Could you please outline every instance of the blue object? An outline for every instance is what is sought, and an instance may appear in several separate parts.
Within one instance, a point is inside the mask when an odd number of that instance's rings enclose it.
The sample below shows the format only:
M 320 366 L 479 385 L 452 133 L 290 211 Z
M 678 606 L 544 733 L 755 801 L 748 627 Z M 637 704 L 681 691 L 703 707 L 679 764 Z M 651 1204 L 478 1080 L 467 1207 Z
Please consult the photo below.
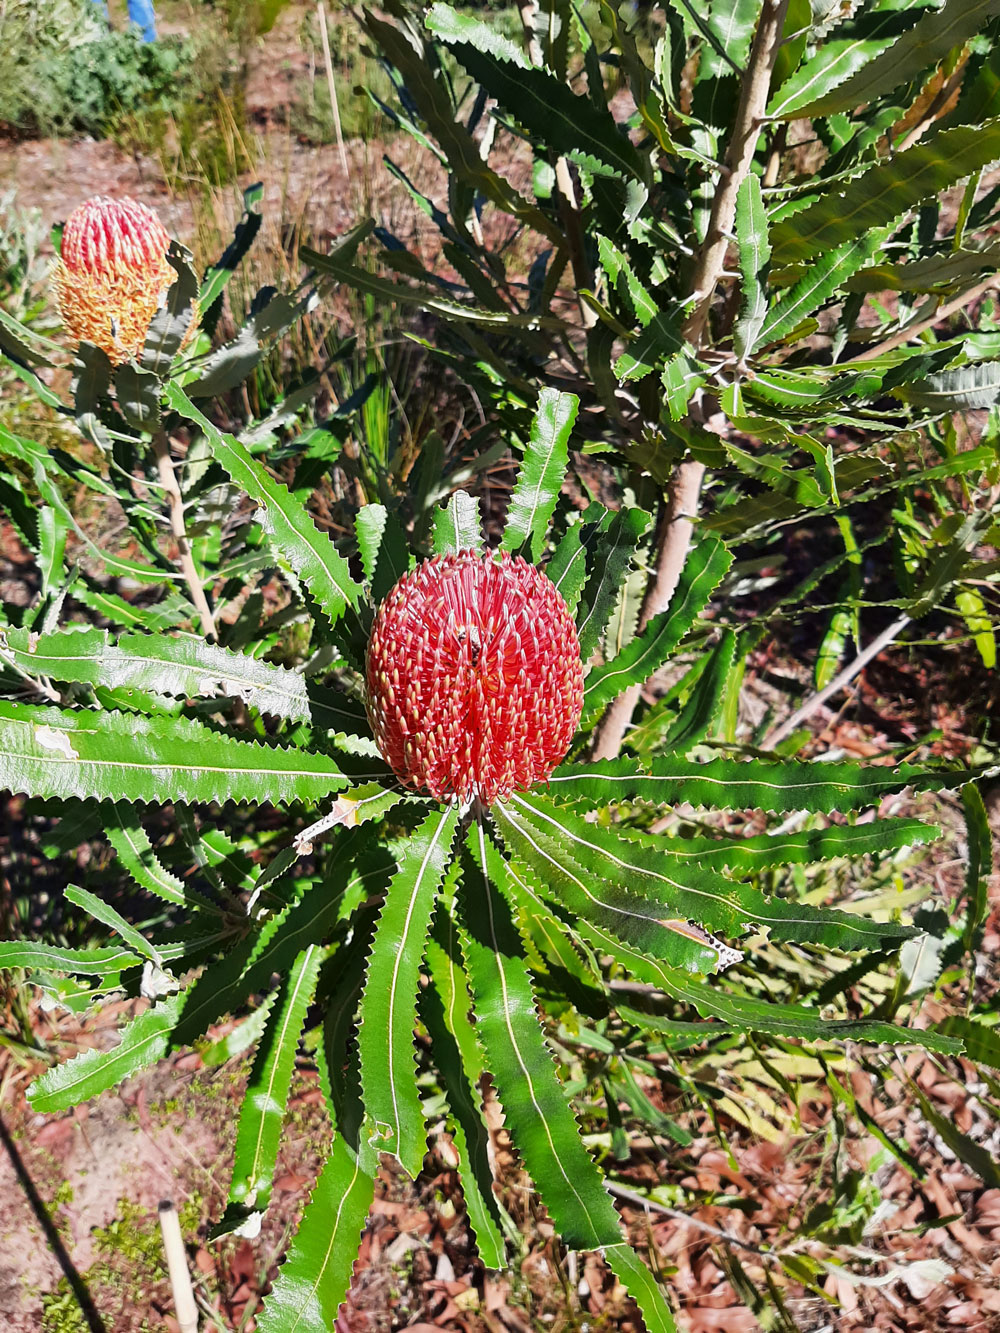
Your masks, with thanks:
M 152 0 L 128 0 L 128 10 L 130 23 L 139 29 L 142 41 L 147 43 L 155 41 L 157 37 L 154 7 Z M 93 0 L 97 7 L 101 9 L 105 17 L 109 18 L 106 0 Z
M 128 0 L 129 22 L 140 29 L 141 37 L 144 42 L 154 42 L 157 38 L 154 6 L 151 0 Z

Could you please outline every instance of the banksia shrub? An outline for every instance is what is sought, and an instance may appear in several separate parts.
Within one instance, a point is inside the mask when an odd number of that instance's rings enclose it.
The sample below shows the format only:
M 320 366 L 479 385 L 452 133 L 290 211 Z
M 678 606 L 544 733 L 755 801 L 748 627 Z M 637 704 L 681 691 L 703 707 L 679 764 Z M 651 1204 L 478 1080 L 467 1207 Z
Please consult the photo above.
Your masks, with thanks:
M 369 716 L 383 756 L 403 782 L 440 800 L 478 798 L 487 805 L 546 779 L 565 755 L 580 719 L 583 694 L 583 670 L 575 624 L 560 593 L 542 571 L 505 552 L 500 560 L 464 551 L 431 559 L 398 581 L 379 609 L 369 643 L 366 668 Z
M 74 210 L 64 226 L 61 254 L 56 267 L 56 285 L 59 310 L 68 331 L 76 342 L 89 341 L 103 350 L 115 365 L 137 356 L 143 345 L 152 317 L 161 305 L 178 274 L 166 258 L 171 239 L 159 218 L 150 208 L 128 197 L 117 201 L 97 195 Z M 190 337 L 198 321 L 192 319 Z

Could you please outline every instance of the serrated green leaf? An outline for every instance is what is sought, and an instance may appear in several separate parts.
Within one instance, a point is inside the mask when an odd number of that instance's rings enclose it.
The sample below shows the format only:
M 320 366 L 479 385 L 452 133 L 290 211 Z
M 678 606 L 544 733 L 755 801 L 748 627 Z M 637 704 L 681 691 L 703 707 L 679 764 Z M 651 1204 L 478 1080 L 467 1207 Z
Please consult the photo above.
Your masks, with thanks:
M 832 909 L 818 908 L 780 898 L 769 898 L 749 884 L 740 884 L 716 872 L 711 866 L 668 856 L 665 842 L 637 844 L 588 822 L 538 795 L 515 795 L 499 817 L 521 834 L 518 854 L 545 869 L 539 853 L 546 853 L 551 869 L 562 851 L 569 854 L 597 886 L 590 910 L 582 914 L 603 928 L 618 929 L 651 956 L 668 957 L 657 946 L 657 936 L 663 934 L 665 916 L 690 922 L 733 939 L 754 928 L 766 928 L 771 938 L 814 942 L 845 950 L 874 948 L 884 940 L 904 939 L 915 933 L 912 928 L 893 923 L 880 923 Z
M 126 802 L 113 805 L 107 815 L 106 834 L 122 866 L 140 887 L 169 903 L 187 907 L 195 911 L 205 910 L 216 915 L 220 913 L 219 907 L 163 867 L 133 807 Z
M 1000 158 L 1000 116 L 978 127 L 965 126 L 943 131 L 869 168 L 845 185 L 827 189 L 822 197 L 803 211 L 772 227 L 773 261 L 776 267 L 809 259 L 892 222 L 930 196 L 937 195 L 981 167 Z
M 427 28 L 448 45 L 453 55 L 472 77 L 533 135 L 537 135 L 556 152 L 564 155 L 590 171 L 644 182 L 649 171 L 643 158 L 603 105 L 599 106 L 589 97 L 576 94 L 569 86 L 546 71 L 496 56 L 488 49 L 493 39 L 490 28 L 474 20 L 458 20 L 462 30 L 456 30 L 449 7 L 435 4 L 426 17 Z M 485 29 L 482 40 L 476 44 L 464 39 L 473 30 Z
M 256 1323 L 260 1333 L 310 1333 L 314 1330 L 334 1328 L 338 1310 L 348 1290 L 362 1230 L 374 1196 L 374 1162 L 363 1170 L 361 1155 L 356 1155 L 338 1134 L 305 1210 L 292 1244 Z
M 626 508 L 613 515 L 607 513 L 590 540 L 586 540 L 588 577 L 581 594 L 576 621 L 582 660 L 586 663 L 593 653 L 604 633 L 618 598 L 622 582 L 639 542 L 649 525 L 649 515 L 640 509 Z
M 251 1213 L 263 1214 L 269 1203 L 283 1120 L 287 1103 L 298 1045 L 308 1008 L 315 991 L 324 949 L 314 943 L 300 954 L 282 983 L 258 1048 L 241 1108 L 234 1153 L 234 1163 L 226 1214 L 233 1226 L 227 1226 L 227 1217 L 213 1232 L 214 1237 L 236 1227 Z
M 349 784 L 336 765 L 324 755 L 237 740 L 184 718 L 147 718 L 134 714 L 58 709 L 0 700 L 0 783 L 12 791 L 36 796 L 164 803 L 173 802 L 239 801 L 282 804 L 298 800 L 317 800 Z
M 556 586 L 563 598 L 571 615 L 575 615 L 578 602 L 586 577 L 586 548 L 583 541 L 584 523 L 576 523 L 569 526 L 544 567 L 544 572 Z
M 509 805 L 497 805 L 492 812 L 495 826 L 518 865 L 530 873 L 540 895 L 562 912 L 570 913 L 572 918 L 589 920 L 629 941 L 645 953 L 691 972 L 706 974 L 740 956 L 726 946 L 718 946 L 689 928 L 685 914 L 665 907 L 645 892 L 649 885 L 643 881 L 632 890 L 602 877 L 600 871 L 609 869 L 605 864 L 595 871 L 595 858 L 583 843 L 565 833 L 561 820 L 557 831 L 536 818 L 525 818 L 523 809 L 512 810 Z M 662 890 L 663 884 L 656 883 L 653 890 Z
M 961 1015 L 950 1015 L 935 1026 L 936 1030 L 946 1035 L 961 1039 L 967 1058 L 979 1064 L 1000 1070 L 1000 1029 Z
M 57 971 L 79 976 L 108 976 L 130 968 L 141 966 L 141 959 L 131 949 L 113 946 L 90 949 L 67 948 L 28 941 L 0 941 L 0 968 L 18 968 Z
M 72 628 L 41 635 L 18 629 L 0 631 L 0 646 L 24 671 L 62 681 L 82 681 L 111 688 L 136 689 L 177 698 L 211 697 L 217 693 L 242 699 L 245 704 L 271 716 L 302 720 L 312 720 L 307 680 L 298 672 L 209 643 L 196 636 L 167 637 L 162 635 L 126 633 L 112 643 L 106 630 Z
M 367 9 L 364 18 L 364 26 L 382 52 L 400 72 L 410 98 L 445 156 L 450 170 L 464 186 L 475 189 L 505 212 L 544 235 L 555 245 L 562 245 L 562 229 L 540 209 L 519 195 L 515 189 L 484 162 L 479 144 L 457 118 L 443 83 L 436 75 L 437 61 L 428 59 L 419 39 L 382 20 Z
M 169 290 L 163 303 L 151 319 L 139 358 L 140 369 L 161 380 L 168 372 L 197 315 L 198 280 L 190 265 L 191 253 L 172 240 L 165 257 L 177 275 Z
M 432 983 L 421 996 L 421 1008 L 451 1111 L 450 1125 L 468 1217 L 482 1261 L 486 1268 L 500 1269 L 507 1263 L 501 1220 L 511 1227 L 510 1219 L 504 1218 L 493 1188 L 489 1134 L 480 1111 L 478 1083 L 483 1071 L 483 1059 L 469 1017 L 472 1001 L 465 976 L 456 957 L 458 947 L 451 921 L 445 927 L 439 912 L 427 950 L 427 965 Z
M 816 52 L 782 83 L 772 98 L 768 108 L 769 117 L 790 119 L 802 114 L 802 108 L 819 106 L 825 96 L 875 60 L 909 27 L 915 23 L 926 6 L 926 0 L 902 0 L 902 3 L 877 8 L 872 12 L 860 12 L 849 22 L 838 26 L 831 35 L 817 45 Z M 864 99 L 848 104 L 852 111 Z
M 27 1096 L 33 1110 L 40 1113 L 63 1111 L 103 1092 L 144 1069 L 167 1053 L 172 1029 L 180 1012 L 184 996 L 174 995 L 159 1002 L 124 1027 L 119 1044 L 110 1051 L 87 1050 L 47 1072 L 29 1086 Z
M 963 786 L 961 793 L 967 834 L 968 860 L 966 873 L 965 894 L 967 904 L 963 938 L 964 947 L 971 954 L 977 945 L 981 930 L 989 911 L 988 881 L 993 869 L 993 850 L 990 824 L 982 797 L 977 787 L 970 783 Z
M 240 487 L 259 505 L 258 520 L 279 552 L 308 587 L 329 619 L 336 622 L 347 605 L 356 605 L 362 588 L 353 578 L 346 562 L 329 538 L 319 532 L 304 506 L 280 483 L 273 480 L 262 467 L 233 436 L 223 434 L 198 410 L 177 384 L 171 384 L 166 391 L 166 400 L 172 408 L 201 429 L 209 443 L 214 457 Z
M 729 991 L 716 984 L 708 985 L 665 965 L 646 958 L 588 925 L 580 927 L 596 948 L 610 953 L 638 979 L 691 1006 L 704 1017 L 716 1020 L 719 1032 L 758 1032 L 819 1042 L 854 1040 L 890 1045 L 910 1045 L 947 1054 L 957 1054 L 962 1045 L 959 1039 L 924 1029 L 908 1029 L 877 1019 L 841 1019 L 803 1005 L 789 1004 Z M 620 1003 L 617 1010 L 622 1018 L 650 1031 L 658 1031 L 662 1016 Z M 673 1031 L 674 1021 L 667 1015 L 668 1033 Z
M 605 1247 L 604 1256 L 614 1273 L 636 1303 L 648 1333 L 676 1333 L 676 1325 L 663 1291 L 647 1267 L 627 1243 Z
M 709 536 L 700 541 L 689 552 L 675 592 L 667 609 L 658 615 L 611 661 L 593 670 L 587 678 L 584 694 L 582 725 L 586 726 L 595 719 L 607 704 L 631 686 L 643 682 L 670 657 L 707 603 L 732 562 L 732 555 L 721 541 Z
M 397 873 L 389 884 L 371 948 L 360 1014 L 361 1075 L 366 1112 L 376 1127 L 381 1151 L 393 1152 L 412 1177 L 418 1176 L 426 1150 L 426 1131 L 416 1079 L 414 1040 L 419 974 L 434 905 L 434 898 L 444 873 L 458 821 L 457 806 L 434 810 L 408 840 Z
M 436 511 L 434 525 L 434 550 L 436 554 L 456 553 L 465 550 L 472 550 L 481 554 L 482 546 L 482 531 L 478 500 L 460 489 L 451 496 L 446 506 Z
M 543 552 L 548 525 L 556 505 L 568 462 L 568 442 L 579 409 L 579 397 L 543 387 L 539 392 L 537 408 L 532 423 L 530 437 L 523 456 L 509 506 L 501 548 L 516 554 L 524 548 L 529 549 L 531 562 L 537 562 Z
M 175 1047 L 189 1044 L 202 1036 L 210 1024 L 245 1001 L 248 996 L 269 986 L 273 976 L 287 973 L 300 953 L 325 935 L 339 922 L 347 918 L 366 894 L 369 875 L 357 873 L 352 857 L 364 835 L 354 829 L 340 834 L 340 843 L 330 860 L 327 875 L 323 881 L 306 883 L 286 906 L 225 952 L 218 962 L 201 974 L 189 989 L 172 1040 Z M 378 878 L 373 870 L 369 877 Z
M 64 891 L 64 898 L 83 910 L 96 920 L 107 926 L 121 937 L 123 943 L 137 954 L 151 960 L 159 966 L 162 960 L 156 951 L 139 931 L 124 919 L 118 911 L 93 893 L 74 885 L 68 885 Z
M 503 859 L 478 825 L 469 834 L 463 874 L 463 950 L 477 1017 L 476 1029 L 505 1114 L 507 1127 L 540 1195 L 565 1243 L 574 1248 L 592 1249 L 621 1242 L 617 1215 L 597 1170 L 579 1136 L 579 1131 L 540 1029 L 530 980 L 519 939 L 496 881 L 507 873 Z
M 199 307 L 203 316 L 207 316 L 227 285 L 234 272 L 254 241 L 262 222 L 262 215 L 255 209 L 262 196 L 262 186 L 255 184 L 244 191 L 243 199 L 245 211 L 235 230 L 233 240 L 229 243 L 217 262 L 208 269 L 198 295 Z
M 830 863 L 839 858 L 878 854 L 929 842 L 941 836 L 941 830 L 913 818 L 879 820 L 869 824 L 833 825 L 823 828 L 804 829 L 788 834 L 766 834 L 733 840 L 707 837 L 689 836 L 666 840 L 629 833 L 645 845 L 662 849 L 672 857 L 691 860 L 702 866 L 731 869 L 742 875 L 753 875 L 770 866 L 821 862 Z
M 809 265 L 806 274 L 775 303 L 762 322 L 757 343 L 764 345 L 784 339 L 808 316 L 828 303 L 839 289 L 845 286 L 850 278 L 878 252 L 888 235 L 887 229 L 876 229 L 820 255 Z
M 728 628 L 723 631 L 721 639 L 711 650 L 707 666 L 702 671 L 690 696 L 673 723 L 664 732 L 658 748 L 680 754 L 687 753 L 704 739 L 716 724 L 723 706 L 727 686 L 733 666 L 737 640 L 735 633 Z
M 838 83 L 833 91 L 803 103 L 800 97 L 794 99 L 796 116 L 825 116 L 842 111 L 848 112 L 865 103 L 873 103 L 881 96 L 929 71 L 952 51 L 964 45 L 986 22 L 1000 11 L 1000 0 L 945 0 L 940 8 L 928 12 L 912 27 L 843 82 Z M 791 115 L 790 105 L 780 114 Z
M 883 796 L 911 785 L 918 790 L 947 790 L 960 786 L 971 776 L 967 771 L 930 769 L 904 764 L 892 769 L 844 763 L 809 763 L 790 761 L 716 759 L 703 763 L 672 756 L 654 758 L 646 773 L 630 759 L 566 764 L 557 769 L 549 780 L 549 793 L 557 800 L 592 800 L 606 805 L 630 799 L 670 805 L 680 800 L 705 808 L 756 809 L 779 813 L 800 810 L 826 813 L 861 809 L 879 802 Z
M 922 380 L 896 387 L 890 392 L 902 401 L 938 413 L 989 408 L 1000 402 L 1000 361 L 986 361 L 931 375 Z
M 739 260 L 742 283 L 742 301 L 740 314 L 734 329 L 733 342 L 735 354 L 742 360 L 749 356 L 757 345 L 767 314 L 768 303 L 767 292 L 768 269 L 771 251 L 768 235 L 767 220 L 759 178 L 751 172 L 747 175 L 737 195 L 736 225 Z

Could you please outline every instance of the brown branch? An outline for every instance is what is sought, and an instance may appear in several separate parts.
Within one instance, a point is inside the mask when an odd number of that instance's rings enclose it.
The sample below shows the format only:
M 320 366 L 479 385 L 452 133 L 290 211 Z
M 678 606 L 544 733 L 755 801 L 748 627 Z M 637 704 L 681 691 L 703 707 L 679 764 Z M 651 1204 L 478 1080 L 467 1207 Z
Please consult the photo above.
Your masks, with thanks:
M 726 256 L 735 221 L 738 192 L 751 167 L 764 118 L 774 64 L 779 51 L 789 0 L 765 0 L 750 54 L 747 73 L 742 84 L 737 111 L 705 237 L 696 261 L 692 281 L 692 294 L 697 303 L 683 328 L 683 337 L 699 352 L 710 342 L 709 313 L 715 293 L 724 273 Z M 654 569 L 645 594 L 640 619 L 640 629 L 668 606 L 685 564 L 694 529 L 705 466 L 692 458 L 680 463 L 672 476 L 657 532 Z M 641 690 L 634 686 L 612 704 L 596 728 L 593 750 L 594 758 L 611 758 L 618 754 Z M 691 416 L 704 417 L 706 403 L 699 395 L 692 404 Z
M 762 748 L 772 748 L 790 735 L 824 703 L 842 690 L 875 658 L 886 648 L 891 645 L 911 620 L 910 616 L 904 613 L 864 649 L 822 689 L 811 695 L 783 722 L 771 730 L 762 742 Z
M 943 320 L 958 312 L 996 286 L 999 280 L 996 274 L 991 275 L 939 307 L 929 316 L 917 319 L 904 326 L 895 334 L 851 358 L 844 364 L 849 366 L 874 359 L 902 345 L 930 329 Z
M 160 480 L 168 499 L 170 528 L 178 546 L 178 560 L 194 605 L 199 614 L 203 633 L 212 640 L 217 637 L 214 619 L 192 556 L 186 533 L 183 499 L 177 479 L 166 432 L 160 430 L 154 435 L 153 442 Z

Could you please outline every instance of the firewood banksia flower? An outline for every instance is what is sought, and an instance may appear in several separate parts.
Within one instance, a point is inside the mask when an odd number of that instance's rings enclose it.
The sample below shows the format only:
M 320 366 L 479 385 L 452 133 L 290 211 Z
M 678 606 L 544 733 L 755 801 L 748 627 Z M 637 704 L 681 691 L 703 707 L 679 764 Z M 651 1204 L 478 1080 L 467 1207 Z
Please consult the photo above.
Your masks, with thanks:
M 152 319 L 178 275 L 166 258 L 171 238 L 153 210 L 128 197 L 116 201 L 97 195 L 76 208 L 65 223 L 55 277 L 58 306 L 66 328 L 76 342 L 87 341 L 101 348 L 115 365 L 139 355 Z M 198 321 L 194 312 L 188 337 L 193 335 Z
M 582 714 L 583 670 L 575 625 L 561 593 L 543 572 L 505 552 L 500 559 L 464 551 L 432 558 L 398 581 L 379 608 L 369 641 L 366 666 L 368 712 L 381 753 L 403 783 L 443 801 L 477 797 L 486 805 L 547 779 L 567 751 Z

